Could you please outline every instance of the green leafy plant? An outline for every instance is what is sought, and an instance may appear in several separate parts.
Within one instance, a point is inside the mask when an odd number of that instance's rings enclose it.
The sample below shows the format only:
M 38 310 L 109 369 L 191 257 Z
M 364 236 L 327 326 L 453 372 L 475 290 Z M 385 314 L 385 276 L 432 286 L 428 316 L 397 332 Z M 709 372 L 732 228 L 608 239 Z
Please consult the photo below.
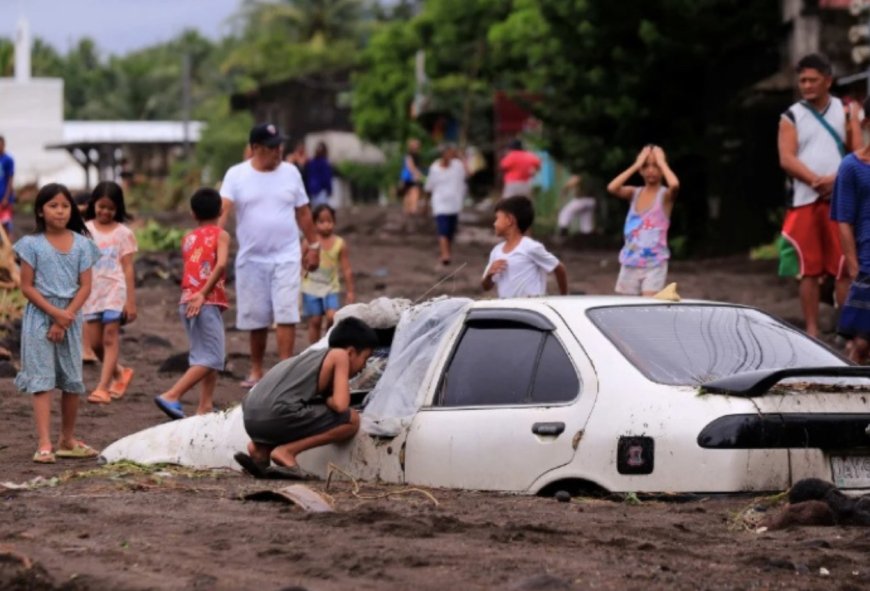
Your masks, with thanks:
M 759 260 L 777 260 L 779 257 L 779 252 L 778 243 L 779 237 L 776 237 L 772 242 L 755 247 L 750 250 L 749 258 L 754 261 Z
M 136 230 L 135 233 L 139 249 L 146 252 L 155 252 L 176 250 L 180 248 L 181 242 L 186 230 L 182 228 L 175 228 L 163 226 L 154 220 L 149 220 L 145 226 Z

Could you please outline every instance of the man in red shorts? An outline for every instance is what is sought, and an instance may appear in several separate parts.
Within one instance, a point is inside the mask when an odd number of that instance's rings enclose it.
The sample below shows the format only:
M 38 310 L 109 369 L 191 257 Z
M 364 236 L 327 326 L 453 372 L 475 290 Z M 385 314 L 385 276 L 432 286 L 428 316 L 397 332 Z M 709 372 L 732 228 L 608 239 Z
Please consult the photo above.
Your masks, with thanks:
M 796 69 L 801 100 L 795 103 L 781 116 L 778 135 L 780 165 L 792 180 L 792 200 L 784 221 L 782 232 L 783 237 L 796 253 L 801 304 L 808 335 L 817 336 L 820 289 L 820 279 L 827 274 L 836 278 L 836 301 L 842 306 L 850 283 L 840 245 L 837 224 L 830 219 L 830 201 L 838 168 L 843 157 L 857 146 L 861 137 L 857 114 L 851 116 L 841 100 L 830 95 L 832 69 L 829 61 L 818 53 L 801 58 Z

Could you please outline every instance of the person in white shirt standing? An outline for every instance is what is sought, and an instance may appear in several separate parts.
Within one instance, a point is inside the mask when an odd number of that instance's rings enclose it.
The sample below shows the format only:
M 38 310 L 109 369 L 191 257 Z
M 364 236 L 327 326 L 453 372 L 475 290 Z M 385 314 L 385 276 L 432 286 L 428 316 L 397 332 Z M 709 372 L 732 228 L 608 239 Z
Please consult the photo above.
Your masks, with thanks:
M 831 63 L 818 53 L 801 58 L 796 69 L 801 100 L 793 104 L 779 119 L 778 148 L 781 167 L 792 181 L 791 201 L 783 223 L 780 259 L 780 276 L 800 277 L 799 292 L 807 333 L 817 337 L 821 279 L 827 274 L 836 278 L 836 302 L 842 307 L 850 283 L 840 244 L 837 223 L 830 219 L 830 201 L 839 165 L 846 154 L 859 147 L 861 134 L 856 108 L 847 109 L 841 100 L 830 95 L 830 89 L 833 81 Z
M 465 165 L 457 156 L 456 148 L 449 144 L 442 146 L 440 158 L 431 165 L 426 181 L 425 188 L 431 195 L 431 203 L 432 213 L 436 222 L 439 245 L 440 262 L 441 266 L 448 266 L 451 261 L 453 240 L 458 226 L 458 218 L 462 208 L 467 189 L 466 182 L 467 173 Z
M 220 222 L 222 228 L 231 213 L 235 212 L 238 249 L 235 260 L 237 313 L 236 328 L 250 332 L 251 370 L 242 387 L 253 387 L 264 374 L 263 362 L 270 327 L 275 323 L 279 358 L 283 360 L 292 356 L 295 342 L 295 325 L 299 320 L 299 299 L 302 262 L 306 270 L 313 271 L 319 267 L 320 247 L 303 181 L 298 169 L 282 160 L 282 146 L 285 140 L 274 124 L 260 124 L 252 128 L 249 137 L 252 158 L 230 168 L 226 173 L 221 188 L 223 207 Z M 300 229 L 308 243 L 308 249 L 303 262 L 300 242 Z
M 481 283 L 483 291 L 490 291 L 495 285 L 499 298 L 542 296 L 547 293 L 547 274 L 553 272 L 556 278 L 560 294 L 567 295 L 567 273 L 563 264 L 539 242 L 524 235 L 534 222 L 534 209 L 530 200 L 522 196 L 504 198 L 496 204 L 494 227 L 496 235 L 505 239 L 492 249 Z

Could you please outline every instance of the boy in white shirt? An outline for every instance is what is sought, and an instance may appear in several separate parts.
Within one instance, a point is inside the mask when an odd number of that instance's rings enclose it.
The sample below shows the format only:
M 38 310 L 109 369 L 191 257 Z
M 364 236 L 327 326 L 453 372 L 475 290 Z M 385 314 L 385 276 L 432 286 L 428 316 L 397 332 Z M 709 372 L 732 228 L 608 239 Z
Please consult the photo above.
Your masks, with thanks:
M 546 295 L 547 273 L 554 273 L 558 284 L 560 295 L 567 295 L 567 274 L 564 265 L 539 242 L 523 235 L 534 222 L 534 209 L 532 203 L 527 197 L 515 196 L 501 200 L 496 206 L 494 227 L 496 235 L 505 240 L 493 248 L 481 283 L 484 291 L 488 291 L 496 285 L 499 298 L 534 296 Z
M 457 230 L 459 214 L 461 210 L 466 192 L 466 182 L 467 172 L 464 164 L 457 156 L 456 150 L 450 143 L 441 147 L 441 157 L 430 166 L 425 185 L 425 189 L 431 193 L 431 203 L 432 213 L 435 218 L 439 243 L 439 258 L 441 266 L 446 266 L 450 264 L 452 253 L 452 244 Z

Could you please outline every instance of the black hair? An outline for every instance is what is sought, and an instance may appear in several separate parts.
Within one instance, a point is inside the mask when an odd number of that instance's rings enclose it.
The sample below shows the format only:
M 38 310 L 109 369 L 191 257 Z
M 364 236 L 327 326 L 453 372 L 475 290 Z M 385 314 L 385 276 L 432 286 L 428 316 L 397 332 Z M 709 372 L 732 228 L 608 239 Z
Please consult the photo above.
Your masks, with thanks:
M 102 181 L 93 190 L 85 215 L 85 219 L 92 220 L 96 218 L 95 206 L 96 202 L 103 198 L 107 198 L 111 200 L 115 207 L 114 221 L 121 223 L 127 221 L 131 217 L 127 214 L 124 199 L 123 190 L 120 185 L 112 181 Z
M 315 153 L 315 157 L 328 157 L 328 148 L 325 142 L 320 141 L 316 146 Z
M 36 197 L 34 205 L 34 210 L 36 225 L 36 233 L 44 233 L 46 230 L 46 225 L 43 213 L 44 206 L 59 194 L 63 195 L 69 203 L 71 208 L 70 217 L 65 228 L 87 237 L 91 236 L 77 207 L 68 188 L 64 185 L 57 183 L 49 183 L 41 188 Z
M 74 202 L 78 206 L 84 205 L 88 205 L 91 199 L 91 194 L 85 191 L 77 191 L 73 197 Z
M 330 348 L 346 348 L 351 347 L 359 351 L 366 349 L 373 349 L 377 347 L 379 343 L 377 333 L 366 323 L 359 318 L 349 317 L 342 320 L 335 325 L 329 333 L 328 344 Z
M 508 146 L 510 150 L 522 150 L 523 148 L 523 144 L 521 140 L 519 139 L 515 139 L 510 142 Z
M 805 56 L 798 61 L 795 71 L 799 73 L 806 69 L 814 69 L 826 76 L 831 76 L 833 72 L 831 62 L 823 55 L 818 53 L 814 53 Z
M 514 196 L 503 199 L 496 204 L 494 211 L 496 212 L 500 211 L 512 216 L 515 218 L 519 230 L 524 233 L 533 224 L 535 216 L 534 207 L 530 199 L 524 196 Z
M 864 111 L 865 115 L 865 119 L 862 121 L 870 121 L 870 96 L 869 96 L 863 101 L 862 108 Z
M 199 221 L 203 221 L 216 219 L 221 215 L 222 199 L 218 191 L 207 187 L 197 189 L 190 199 L 190 206 L 195 218 Z
M 314 207 L 312 213 L 312 217 L 315 222 L 315 224 L 321 212 L 325 211 L 329 211 L 332 217 L 334 222 L 337 220 L 336 216 L 336 212 L 334 208 L 327 204 L 322 203 Z

